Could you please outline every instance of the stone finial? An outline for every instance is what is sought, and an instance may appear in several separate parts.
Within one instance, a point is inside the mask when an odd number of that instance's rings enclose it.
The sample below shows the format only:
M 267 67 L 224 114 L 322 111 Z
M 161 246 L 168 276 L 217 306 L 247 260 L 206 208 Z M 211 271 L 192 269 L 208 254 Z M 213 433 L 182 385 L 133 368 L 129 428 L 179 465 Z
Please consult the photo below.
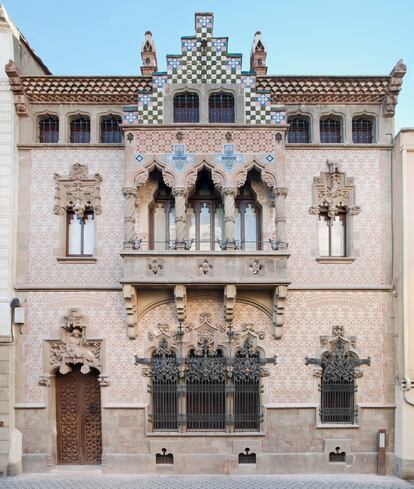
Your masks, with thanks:
M 265 46 L 263 42 L 261 32 L 259 31 L 255 33 L 255 34 L 252 46 L 250 62 L 250 70 L 255 72 L 259 75 L 266 75 L 267 73 L 266 58 L 267 54 Z
M 144 76 L 152 76 L 153 73 L 157 71 L 157 64 L 156 49 L 152 34 L 149 30 L 145 34 L 145 38 L 142 46 L 141 53 L 142 66 L 141 67 L 141 74 Z
M 382 106 L 383 117 L 392 117 L 395 115 L 395 111 L 398 100 L 398 96 L 402 86 L 402 80 L 407 70 L 407 68 L 402 59 L 397 62 L 390 74 L 390 81 L 387 89 L 387 93 L 384 98 Z

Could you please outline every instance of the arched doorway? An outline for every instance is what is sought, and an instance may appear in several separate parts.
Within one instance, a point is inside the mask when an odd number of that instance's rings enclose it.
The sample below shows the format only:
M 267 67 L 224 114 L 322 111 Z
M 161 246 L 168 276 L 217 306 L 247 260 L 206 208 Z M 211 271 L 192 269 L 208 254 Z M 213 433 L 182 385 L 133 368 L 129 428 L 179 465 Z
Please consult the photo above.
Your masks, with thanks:
M 87 374 L 81 373 L 80 366 L 75 365 L 70 373 L 63 375 L 57 372 L 56 379 L 56 402 L 57 424 L 57 464 L 100 464 L 102 456 L 101 406 L 100 387 L 98 380 L 99 373 L 93 369 Z

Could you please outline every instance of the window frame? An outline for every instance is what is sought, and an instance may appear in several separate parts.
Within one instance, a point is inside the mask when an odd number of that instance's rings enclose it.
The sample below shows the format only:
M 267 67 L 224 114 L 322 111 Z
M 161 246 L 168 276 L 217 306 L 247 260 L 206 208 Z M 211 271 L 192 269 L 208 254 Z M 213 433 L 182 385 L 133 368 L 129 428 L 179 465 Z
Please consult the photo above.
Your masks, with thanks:
M 59 116 L 56 114 L 47 113 L 45 114 L 41 114 L 37 116 L 37 138 L 39 143 L 46 144 L 57 144 L 59 143 L 60 135 L 60 123 Z M 52 141 L 42 141 L 42 130 L 41 126 L 42 122 L 44 122 L 47 120 L 53 120 L 58 123 L 57 124 L 57 128 L 53 133 L 57 135 L 57 136 L 56 140 Z
M 173 99 L 172 103 L 173 109 L 173 123 L 180 124 L 195 124 L 200 123 L 200 111 L 201 105 L 200 100 L 201 98 L 199 93 L 194 91 L 185 90 L 173 94 Z M 197 100 L 197 106 L 191 107 L 176 107 L 176 100 L 182 97 L 188 97 L 190 96 Z M 177 120 L 178 118 L 177 116 L 178 112 L 175 112 L 179 109 L 181 109 L 182 113 L 186 113 L 185 120 Z M 191 114 L 191 110 L 196 110 L 194 120 L 190 120 L 189 114 Z
M 376 140 L 375 133 L 375 128 L 376 126 L 375 121 L 376 121 L 375 117 L 365 114 L 357 114 L 352 117 L 352 144 L 374 144 Z M 358 134 L 357 130 L 354 129 L 354 124 L 361 121 L 368 122 L 371 126 L 370 131 L 362 132 L 362 134 L 369 133 L 370 135 L 370 141 L 356 141 L 357 137 L 354 137 L 354 134 Z
M 99 142 L 102 144 L 123 144 L 123 132 L 119 125 L 122 124 L 122 117 L 118 114 L 110 113 L 108 114 L 104 114 L 99 117 Z M 107 121 L 117 121 L 119 130 L 104 131 L 102 125 Z M 103 136 L 104 132 L 111 133 L 114 140 L 114 134 L 120 134 L 120 141 L 104 141 Z
M 89 254 L 83 253 L 85 242 L 84 230 L 85 224 L 85 216 L 92 216 L 92 218 L 94 229 L 93 244 L 93 248 L 95 251 L 95 214 L 93 209 L 86 209 L 82 218 L 78 218 L 73 210 L 69 209 L 66 212 L 66 257 L 93 257 L 95 253 Z M 81 226 L 80 237 L 81 241 L 80 244 L 81 253 L 77 254 L 69 253 L 70 231 L 70 221 L 72 218 L 81 220 Z
M 288 124 L 291 125 L 293 120 L 301 120 L 302 122 L 306 122 L 308 126 L 306 136 L 307 134 L 306 141 L 289 141 L 289 135 L 297 134 L 297 132 L 291 132 L 291 127 L 289 127 L 287 135 L 287 142 L 290 144 L 310 144 L 312 141 L 311 133 L 312 129 L 311 117 L 309 115 L 300 113 L 293 114 L 289 114 L 287 120 Z M 300 134 L 306 132 L 303 131 L 298 133 Z
M 341 144 L 345 141 L 344 128 L 344 117 L 341 115 L 330 113 L 331 114 L 321 115 L 319 119 L 319 139 L 321 144 Z M 338 130 L 339 131 L 327 130 L 322 131 L 322 125 L 328 121 L 334 122 L 339 125 Z M 331 135 L 335 133 L 339 134 L 339 140 L 335 141 L 330 140 L 322 141 L 322 133 Z M 331 139 L 330 137 L 325 139 Z
M 236 103 L 234 94 L 227 91 L 220 90 L 222 91 L 218 91 L 209 93 L 208 98 L 208 123 L 213 124 L 234 124 L 236 120 Z M 223 98 L 225 96 L 232 100 L 232 107 L 227 107 L 226 110 L 232 110 L 232 115 L 230 111 L 229 113 L 233 116 L 228 118 L 232 120 L 223 120 L 223 114 L 225 114 L 225 108 L 222 106 L 218 108 L 221 109 L 220 120 L 213 121 L 211 116 L 211 112 L 213 108 L 211 106 L 211 102 L 214 97 L 219 97 Z
M 318 221 L 318 238 L 319 256 L 322 258 L 330 257 L 335 258 L 342 258 L 348 256 L 347 243 L 348 224 L 347 213 L 346 209 L 344 208 L 339 209 L 337 214 L 333 217 L 328 215 L 328 208 L 323 208 L 319 210 Z M 342 222 L 343 228 L 343 245 L 344 253 L 341 255 L 336 255 L 332 254 L 332 223 L 334 218 L 339 216 Z M 328 220 L 328 255 L 321 255 L 321 244 L 319 236 L 319 223 L 322 216 L 326 222 Z
M 68 119 L 69 125 L 68 123 L 69 135 L 69 143 L 72 144 L 89 144 L 91 143 L 92 131 L 91 118 L 88 114 L 78 113 L 76 114 L 70 115 Z M 73 141 L 73 134 L 77 132 L 81 134 L 81 131 L 73 131 L 72 123 L 73 125 L 74 123 L 79 120 L 84 120 L 88 122 L 89 126 L 89 136 L 87 141 Z M 87 130 L 83 133 L 87 134 Z M 84 137 L 81 139 L 85 139 Z

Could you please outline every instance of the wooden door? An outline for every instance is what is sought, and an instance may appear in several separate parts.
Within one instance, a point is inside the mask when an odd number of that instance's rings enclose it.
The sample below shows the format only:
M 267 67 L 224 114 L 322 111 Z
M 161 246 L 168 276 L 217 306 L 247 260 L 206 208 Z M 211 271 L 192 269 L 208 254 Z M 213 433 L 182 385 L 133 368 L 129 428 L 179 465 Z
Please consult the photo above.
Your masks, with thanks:
M 94 370 L 87 374 L 82 374 L 76 365 L 70 373 L 63 375 L 57 374 L 56 378 L 57 426 L 57 448 L 59 464 L 100 464 L 102 452 L 101 415 L 100 386 L 98 380 L 98 373 Z

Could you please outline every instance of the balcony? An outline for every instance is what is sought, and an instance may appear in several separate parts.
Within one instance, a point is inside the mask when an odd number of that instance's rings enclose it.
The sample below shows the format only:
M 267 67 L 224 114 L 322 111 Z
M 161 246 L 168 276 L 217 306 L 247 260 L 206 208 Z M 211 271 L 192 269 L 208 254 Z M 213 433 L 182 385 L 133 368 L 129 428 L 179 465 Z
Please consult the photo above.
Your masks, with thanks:
M 265 286 L 273 286 L 277 284 L 289 284 L 287 277 L 287 261 L 290 255 L 284 250 L 216 250 L 208 251 L 196 250 L 176 250 L 124 250 L 121 254 L 124 261 L 124 276 L 120 283 L 136 285 L 173 285 L 177 284 L 208 285 L 225 285 L 229 283 L 242 286 L 260 285 Z

